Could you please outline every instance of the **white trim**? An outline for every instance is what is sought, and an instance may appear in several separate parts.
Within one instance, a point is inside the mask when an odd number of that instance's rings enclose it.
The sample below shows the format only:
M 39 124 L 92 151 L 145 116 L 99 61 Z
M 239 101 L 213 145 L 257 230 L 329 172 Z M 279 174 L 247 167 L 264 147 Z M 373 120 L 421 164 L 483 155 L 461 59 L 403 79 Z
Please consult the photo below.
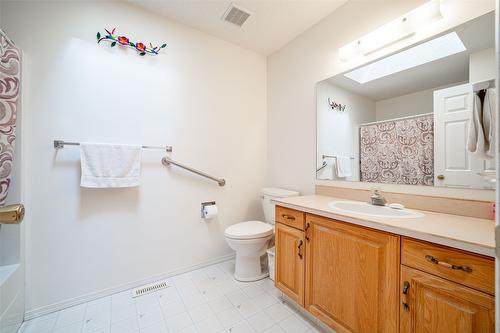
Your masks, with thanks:
M 25 312 L 25 321 L 73 306 L 88 302 L 117 293 L 131 289 L 142 285 L 147 284 L 191 271 L 230 260 L 234 258 L 236 254 L 232 253 L 212 259 L 190 266 L 179 268 L 168 272 L 162 273 L 140 280 L 105 289 L 100 291 L 94 292 L 41 307 L 31 310 Z

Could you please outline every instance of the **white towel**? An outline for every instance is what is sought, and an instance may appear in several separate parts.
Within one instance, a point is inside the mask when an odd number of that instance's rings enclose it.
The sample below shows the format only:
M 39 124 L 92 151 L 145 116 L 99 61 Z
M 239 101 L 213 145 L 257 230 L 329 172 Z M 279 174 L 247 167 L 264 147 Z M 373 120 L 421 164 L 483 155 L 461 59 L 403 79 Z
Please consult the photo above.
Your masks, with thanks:
M 475 92 L 473 99 L 473 108 L 469 126 L 467 147 L 468 151 L 472 153 L 474 157 L 482 159 L 493 159 L 495 156 L 495 105 L 495 90 L 491 88 L 486 91 L 483 103 L 482 104 L 480 98 Z
M 486 92 L 484 99 L 482 111 L 483 111 L 482 116 L 483 115 L 482 119 L 483 129 L 485 141 L 485 147 L 484 151 L 486 159 L 495 159 L 495 145 L 496 137 L 495 133 L 496 115 L 496 105 L 495 90 L 492 88 L 488 88 Z
M 107 188 L 134 187 L 140 185 L 141 163 L 142 147 L 134 145 L 93 144 L 89 143 L 81 143 L 80 151 L 81 163 L 81 187 L 96 188 Z
M 336 172 L 336 176 L 340 178 L 343 177 L 349 177 L 352 175 L 351 166 L 351 161 L 350 157 L 338 156 L 336 156 L 336 166 L 335 170 Z
M 469 124 L 469 133 L 467 141 L 467 150 L 473 154 L 478 157 L 484 157 L 484 136 L 481 113 L 483 106 L 480 99 L 478 95 L 474 93 L 471 118 Z

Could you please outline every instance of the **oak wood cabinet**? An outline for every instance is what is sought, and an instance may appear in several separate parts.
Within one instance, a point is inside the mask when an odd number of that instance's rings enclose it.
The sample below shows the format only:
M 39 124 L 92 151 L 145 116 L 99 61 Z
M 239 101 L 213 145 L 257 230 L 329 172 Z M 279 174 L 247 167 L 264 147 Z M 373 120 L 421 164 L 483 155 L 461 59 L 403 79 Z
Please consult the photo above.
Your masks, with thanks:
M 279 256 L 275 264 L 275 280 L 276 286 L 297 303 L 304 306 L 304 252 L 305 248 L 304 239 L 304 234 L 302 231 L 281 223 L 277 223 L 275 230 L 275 246 L 276 252 Z
M 276 205 L 276 267 L 275 284 L 286 295 L 339 333 L 348 332 L 379 332 L 384 333 L 399 332 L 403 333 L 494 332 L 494 259 L 373 229 L 310 214 Z
M 305 306 L 308 311 L 339 332 L 398 332 L 398 312 L 399 304 L 398 300 L 399 270 L 399 237 L 391 234 L 348 224 L 330 219 L 308 214 L 306 218 L 307 238 L 306 245 L 306 293 Z
M 481 333 L 494 332 L 494 259 L 421 241 L 403 238 L 402 246 L 400 328 L 401 333 L 425 332 L 454 333 Z
M 454 333 L 494 333 L 494 307 L 495 301 L 493 296 L 475 290 L 464 286 L 412 268 L 402 266 L 401 277 L 401 282 L 404 289 L 401 296 L 400 318 L 401 322 L 401 333 L 419 332 Z

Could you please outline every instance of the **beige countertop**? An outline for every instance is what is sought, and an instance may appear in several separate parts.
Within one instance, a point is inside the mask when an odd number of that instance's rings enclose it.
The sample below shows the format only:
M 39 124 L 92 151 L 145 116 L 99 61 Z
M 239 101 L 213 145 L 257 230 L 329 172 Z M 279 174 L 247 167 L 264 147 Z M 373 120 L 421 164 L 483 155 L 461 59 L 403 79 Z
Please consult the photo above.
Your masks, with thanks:
M 412 210 L 423 214 L 426 216 L 413 218 L 387 218 L 375 217 L 352 213 L 340 213 L 329 207 L 329 203 L 336 201 L 354 201 L 335 197 L 316 195 L 293 197 L 272 200 L 278 205 L 298 210 L 363 226 L 435 243 L 493 257 L 495 253 L 495 222 L 490 220 L 417 210 Z

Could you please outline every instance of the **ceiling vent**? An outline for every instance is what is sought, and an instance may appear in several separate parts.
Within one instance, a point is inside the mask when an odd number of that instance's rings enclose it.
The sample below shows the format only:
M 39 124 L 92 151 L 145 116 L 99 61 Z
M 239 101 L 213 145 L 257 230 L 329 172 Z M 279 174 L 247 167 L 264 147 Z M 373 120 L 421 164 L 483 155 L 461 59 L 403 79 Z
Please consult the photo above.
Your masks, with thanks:
M 249 12 L 236 5 L 232 2 L 227 9 L 222 17 L 222 20 L 231 23 L 240 27 L 244 24 L 247 19 L 249 18 L 250 14 Z

